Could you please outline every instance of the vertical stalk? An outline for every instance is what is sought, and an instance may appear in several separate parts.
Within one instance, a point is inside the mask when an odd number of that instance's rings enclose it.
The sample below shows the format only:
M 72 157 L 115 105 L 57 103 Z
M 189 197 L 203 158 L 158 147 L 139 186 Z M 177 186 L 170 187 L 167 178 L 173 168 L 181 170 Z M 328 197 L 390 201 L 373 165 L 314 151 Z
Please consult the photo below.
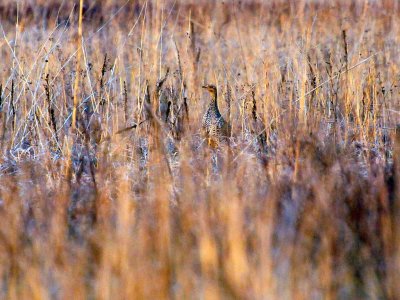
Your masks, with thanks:
M 72 132 L 75 132 L 76 126 L 76 115 L 78 103 L 78 91 L 80 76 L 80 64 L 82 53 L 82 18 L 83 4 L 83 0 L 80 0 L 79 11 L 78 35 L 77 46 L 78 44 L 77 57 L 76 75 L 74 85 L 73 105 L 72 124 Z
M 71 141 L 72 136 L 76 133 L 76 119 L 78 103 L 78 92 L 80 76 L 80 68 L 82 52 L 82 34 L 83 36 L 82 24 L 83 0 L 80 0 L 79 9 L 78 33 L 76 44 L 77 44 L 77 56 L 76 75 L 74 84 L 73 99 L 72 125 L 71 130 L 69 148 L 69 158 L 68 163 L 66 169 L 67 180 L 70 184 L 72 175 L 71 167 L 72 163 L 72 147 L 73 141 Z

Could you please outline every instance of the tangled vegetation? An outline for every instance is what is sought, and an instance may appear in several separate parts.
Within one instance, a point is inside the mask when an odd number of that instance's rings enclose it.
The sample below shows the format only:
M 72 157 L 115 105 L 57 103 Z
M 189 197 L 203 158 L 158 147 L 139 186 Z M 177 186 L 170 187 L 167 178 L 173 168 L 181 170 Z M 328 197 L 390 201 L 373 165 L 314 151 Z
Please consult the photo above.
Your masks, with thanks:
M 0 5 L 0 220 L 0 298 L 18 299 L 397 299 L 400 294 L 400 182 L 399 175 L 400 131 L 396 130 L 399 120 L 400 40 L 400 5 L 394 0 L 372 1 L 249 1 L 124 1 L 3 0 Z M 207 83 L 218 88 L 218 103 L 222 116 L 230 125 L 228 141 L 211 148 L 201 132 L 201 122 L 211 97 L 202 88 Z

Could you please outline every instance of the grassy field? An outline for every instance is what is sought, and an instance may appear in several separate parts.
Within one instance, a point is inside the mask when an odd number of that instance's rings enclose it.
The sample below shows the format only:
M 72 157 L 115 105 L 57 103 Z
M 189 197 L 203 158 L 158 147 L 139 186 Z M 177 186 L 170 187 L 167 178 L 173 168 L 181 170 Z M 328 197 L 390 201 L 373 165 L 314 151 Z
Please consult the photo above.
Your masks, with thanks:
M 83 1 L 2 0 L 0 9 L 0 299 L 400 299 L 400 129 L 396 130 L 400 115 L 400 6 L 396 0 L 368 1 L 175 1 L 171 0 L 137 1 L 133 0 Z M 217 85 L 221 114 L 233 126 L 229 143 L 222 143 L 216 148 L 210 147 L 202 134 L 201 121 L 211 97 L 200 87 L 205 83 Z

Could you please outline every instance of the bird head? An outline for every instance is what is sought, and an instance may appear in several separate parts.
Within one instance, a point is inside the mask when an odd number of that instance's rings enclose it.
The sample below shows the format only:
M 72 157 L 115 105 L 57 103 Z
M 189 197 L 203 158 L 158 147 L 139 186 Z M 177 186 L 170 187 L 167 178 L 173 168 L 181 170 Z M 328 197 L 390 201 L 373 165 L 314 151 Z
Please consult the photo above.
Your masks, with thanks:
M 217 93 L 217 89 L 215 85 L 210 85 L 206 84 L 208 85 L 204 85 L 201 87 L 205 89 L 214 97 L 216 97 Z

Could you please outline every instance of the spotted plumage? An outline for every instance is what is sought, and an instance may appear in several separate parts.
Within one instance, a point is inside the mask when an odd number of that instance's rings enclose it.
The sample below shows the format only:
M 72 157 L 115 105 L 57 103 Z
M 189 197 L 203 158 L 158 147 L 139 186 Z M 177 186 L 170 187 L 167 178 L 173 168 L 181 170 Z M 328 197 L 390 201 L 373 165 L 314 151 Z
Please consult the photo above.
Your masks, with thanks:
M 217 98 L 217 88 L 213 85 L 204 85 L 203 88 L 207 90 L 211 95 L 211 100 L 205 113 L 203 117 L 202 124 L 203 133 L 208 140 L 209 145 L 213 146 L 217 146 L 219 142 L 223 139 L 228 139 L 230 135 L 230 125 L 225 121 L 220 112 L 218 107 Z

